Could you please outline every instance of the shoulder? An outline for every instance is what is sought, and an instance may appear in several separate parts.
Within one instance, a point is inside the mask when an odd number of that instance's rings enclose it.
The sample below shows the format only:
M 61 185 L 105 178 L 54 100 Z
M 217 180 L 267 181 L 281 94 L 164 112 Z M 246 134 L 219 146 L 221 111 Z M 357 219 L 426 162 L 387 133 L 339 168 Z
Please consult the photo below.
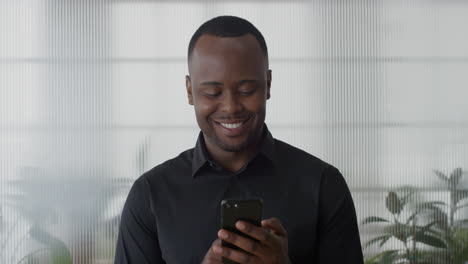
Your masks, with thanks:
M 325 161 L 303 150 L 275 138 L 276 154 L 277 165 L 279 164 L 278 168 L 281 168 L 281 172 L 287 175 L 295 181 L 305 185 L 306 186 L 313 186 L 320 189 L 327 188 L 334 184 L 338 184 L 340 190 L 347 185 L 341 173 L 336 167 Z
M 192 162 L 193 148 L 185 150 L 178 155 L 159 164 L 150 169 L 141 175 L 137 180 L 138 181 L 145 182 L 150 185 L 155 182 L 163 180 L 167 180 L 170 178 L 176 178 L 173 176 L 178 176 L 185 175 L 191 171 Z
M 301 198 L 313 202 L 311 203 L 317 205 L 325 203 L 329 204 L 337 198 L 337 196 L 342 196 L 343 192 L 347 190 L 346 184 L 341 174 L 337 168 L 325 161 L 305 151 L 275 138 L 276 160 L 276 168 L 277 173 L 284 176 L 285 180 L 296 195 L 307 198 Z M 327 193 L 334 193 L 330 196 L 326 196 Z M 316 206 L 317 209 L 321 206 Z
M 273 139 L 275 140 L 276 152 L 278 162 L 284 163 L 289 167 L 295 167 L 300 168 L 303 170 L 307 170 L 310 172 L 321 174 L 329 170 L 337 170 L 335 167 L 319 158 L 299 148 L 277 139 Z

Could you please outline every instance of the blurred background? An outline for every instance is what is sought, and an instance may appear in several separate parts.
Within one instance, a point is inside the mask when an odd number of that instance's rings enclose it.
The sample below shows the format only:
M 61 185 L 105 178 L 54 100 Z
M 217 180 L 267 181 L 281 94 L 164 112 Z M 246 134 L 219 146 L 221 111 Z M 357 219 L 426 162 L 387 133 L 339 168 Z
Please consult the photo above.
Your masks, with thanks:
M 235 15 L 248 19 L 264 34 L 269 50 L 273 79 L 266 121 L 274 137 L 301 148 L 339 168 L 350 187 L 356 207 L 364 253 L 368 263 L 468 263 L 468 135 L 468 2 L 460 0 L 433 1 L 429 0 L 282 1 L 126 0 L 0 0 L 0 263 L 84 263 L 112 263 L 121 210 L 131 184 L 145 171 L 195 145 L 199 130 L 192 107 L 188 105 L 185 88 L 187 46 L 194 31 L 205 21 L 219 15 Z

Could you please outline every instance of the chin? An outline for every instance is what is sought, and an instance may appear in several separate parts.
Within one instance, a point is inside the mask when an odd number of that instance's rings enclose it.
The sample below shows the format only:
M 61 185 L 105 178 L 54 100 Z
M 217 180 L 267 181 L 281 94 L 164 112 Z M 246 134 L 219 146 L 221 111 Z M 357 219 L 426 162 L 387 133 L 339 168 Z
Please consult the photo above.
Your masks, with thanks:
M 243 142 L 236 144 L 229 144 L 221 140 L 218 138 L 215 139 L 215 144 L 221 149 L 227 152 L 237 152 L 245 150 L 248 146 L 249 145 L 249 141 L 248 140 L 244 140 Z

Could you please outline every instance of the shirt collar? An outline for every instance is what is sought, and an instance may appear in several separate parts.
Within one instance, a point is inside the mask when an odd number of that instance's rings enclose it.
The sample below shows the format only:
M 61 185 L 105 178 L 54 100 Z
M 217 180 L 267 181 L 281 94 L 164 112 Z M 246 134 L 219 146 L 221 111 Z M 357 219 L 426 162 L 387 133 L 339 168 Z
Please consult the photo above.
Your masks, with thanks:
M 216 163 L 211 160 L 207 151 L 202 131 L 200 131 L 195 147 L 193 151 L 192 166 L 192 177 L 195 177 L 196 173 L 207 163 Z M 274 140 L 266 124 L 264 124 L 264 128 L 259 153 L 263 155 L 267 158 L 274 163 L 276 154 L 275 149 Z

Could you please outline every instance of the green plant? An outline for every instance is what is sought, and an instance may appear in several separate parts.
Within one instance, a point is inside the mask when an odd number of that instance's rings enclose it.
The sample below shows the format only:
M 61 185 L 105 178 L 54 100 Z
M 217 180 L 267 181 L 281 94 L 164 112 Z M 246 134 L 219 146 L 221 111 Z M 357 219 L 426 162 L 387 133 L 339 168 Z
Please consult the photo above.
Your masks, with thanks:
M 457 214 L 467 207 L 468 203 L 464 203 L 464 199 L 468 197 L 468 190 L 461 188 L 460 183 L 463 177 L 464 173 L 461 168 L 456 168 L 448 175 L 436 170 L 433 172 L 438 176 L 439 180 L 442 184 L 442 190 L 449 194 L 448 202 L 439 201 L 423 203 L 419 205 L 420 213 L 425 214 L 425 218 L 436 223 L 433 228 L 435 236 L 444 241 L 447 245 L 446 251 L 440 252 L 436 252 L 430 251 L 426 253 L 432 257 L 442 255 L 446 258 L 436 258 L 440 260 L 433 263 L 443 263 L 464 264 L 468 259 L 468 229 L 467 227 L 468 219 L 460 218 L 456 218 Z
M 14 210 L 17 220 L 8 228 L 1 245 L 0 259 L 5 259 L 5 254 L 14 255 L 21 259 L 19 263 L 43 263 L 64 264 L 71 263 L 72 259 L 78 263 L 92 263 L 94 257 L 100 252 L 95 252 L 96 235 L 106 227 L 101 224 L 107 221 L 104 214 L 111 201 L 130 187 L 132 180 L 125 178 L 113 178 L 104 171 L 98 171 L 94 169 L 76 170 L 59 169 L 23 168 L 19 178 L 9 182 L 11 188 L 5 204 Z M 27 250 L 30 240 L 37 242 L 39 249 L 31 248 Z M 65 230 L 56 232 L 62 237 L 53 237 L 54 230 Z M 70 241 L 64 242 L 63 237 L 70 237 Z M 68 224 L 74 227 L 68 230 Z
M 13 248 L 13 255 L 21 247 L 26 240 L 31 239 L 41 244 L 41 247 L 25 254 L 17 263 L 19 264 L 32 263 L 44 263 L 44 261 L 41 262 L 42 259 L 46 259 L 47 263 L 54 264 L 72 264 L 72 259 L 71 254 L 69 249 L 63 241 L 53 236 L 38 225 L 34 224 L 28 227 L 26 233 L 22 233 L 18 239 L 12 239 L 11 235 L 15 232 L 17 225 L 16 224 L 8 230 L 6 239 L 0 243 L 3 254 L 9 248 Z M 0 254 L 0 259 L 6 260 L 4 255 Z
M 36 263 L 68 264 L 73 262 L 78 263 L 94 263 L 98 257 L 100 261 L 112 261 L 114 253 L 115 241 L 117 237 L 120 218 L 120 213 L 111 216 L 105 213 L 110 204 L 118 207 L 122 204 L 116 199 L 126 194 L 134 180 L 122 177 L 118 178 L 107 170 L 95 168 L 68 169 L 23 167 L 15 180 L 9 181 L 9 193 L 1 193 L 0 214 L 0 263 L 12 263 L 11 256 L 15 258 L 17 264 Z M 147 169 L 150 138 L 148 135 L 138 147 L 135 163 L 137 174 L 141 174 Z M 6 207 L 10 209 L 8 217 L 9 223 L 5 223 L 3 215 Z M 32 248 L 28 248 L 31 241 L 38 245 Z M 66 242 L 64 237 L 70 238 Z
M 417 222 L 417 215 L 413 214 L 405 219 L 402 217 L 402 213 L 406 206 L 410 197 L 415 193 L 412 189 L 408 193 L 399 196 L 396 192 L 391 191 L 387 194 L 386 201 L 386 207 L 392 216 L 390 220 L 381 217 L 375 216 L 366 217 L 361 224 L 380 223 L 384 223 L 383 232 L 382 234 L 366 242 L 365 247 L 378 243 L 381 248 L 385 244 L 392 238 L 396 239 L 401 242 L 402 248 L 389 250 L 384 251 L 365 263 L 425 263 L 426 259 L 424 255 L 420 254 L 415 243 L 421 243 L 438 248 L 446 248 L 445 243 L 434 235 L 431 228 L 435 223 L 430 223 L 422 225 Z
M 30 263 L 38 263 L 37 259 L 37 255 L 43 252 L 48 252 L 49 263 L 54 264 L 72 264 L 73 260 L 70 251 L 63 241 L 57 238 L 52 236 L 47 232 L 42 229 L 38 226 L 34 224 L 29 231 L 29 235 L 36 240 L 47 246 L 44 248 L 38 249 L 34 251 L 29 253 L 20 260 L 17 264 Z
M 468 259 L 468 230 L 467 225 L 468 219 L 457 219 L 456 216 L 459 211 L 468 206 L 468 204 L 461 204 L 463 199 L 468 198 L 468 190 L 459 187 L 463 174 L 462 168 L 457 168 L 448 176 L 439 171 L 433 171 L 443 183 L 443 187 L 439 189 L 450 194 L 448 203 L 441 201 L 414 201 L 411 207 L 408 203 L 413 196 L 420 194 L 419 190 L 411 187 L 401 188 L 404 194 L 399 195 L 394 191 L 388 192 L 386 199 L 386 208 L 393 217 L 389 220 L 381 217 L 375 216 L 366 217 L 362 222 L 363 225 L 380 223 L 384 225 L 382 234 L 366 242 L 364 248 L 377 243 L 381 249 L 392 237 L 401 242 L 402 248 L 385 250 L 366 260 L 366 264 L 400 263 L 419 264 L 464 264 Z M 409 216 L 402 220 L 401 214 L 402 210 L 407 210 Z

